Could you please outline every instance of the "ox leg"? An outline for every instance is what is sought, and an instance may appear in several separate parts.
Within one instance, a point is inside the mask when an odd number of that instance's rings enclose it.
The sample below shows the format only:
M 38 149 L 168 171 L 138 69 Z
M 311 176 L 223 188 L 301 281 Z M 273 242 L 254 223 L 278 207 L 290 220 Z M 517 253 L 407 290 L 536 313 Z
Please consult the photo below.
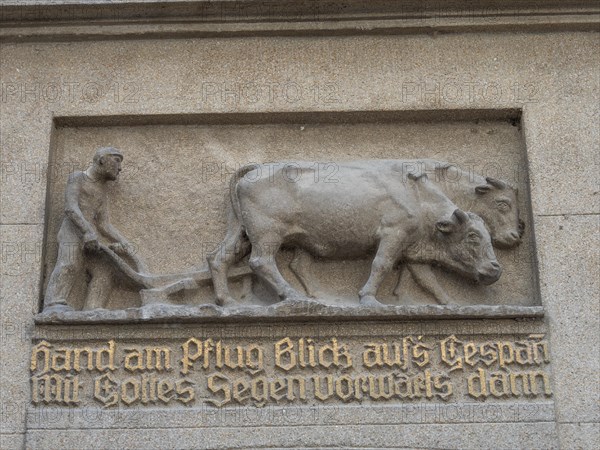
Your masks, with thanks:
M 430 266 L 426 264 L 410 264 L 408 267 L 411 274 L 416 283 L 423 289 L 434 297 L 439 304 L 446 304 L 453 302 L 446 292 L 438 282 Z
M 215 251 L 208 255 L 207 260 L 211 273 L 216 299 L 216 304 L 220 306 L 232 306 L 239 303 L 231 297 L 228 286 L 228 281 L 227 277 L 229 268 L 244 257 L 248 252 L 250 248 L 250 243 L 244 235 L 241 224 L 227 231 L 227 234 L 223 242 Z
M 314 298 L 322 297 L 320 287 L 315 279 L 310 277 L 311 272 L 310 267 L 312 260 L 311 255 L 307 252 L 300 248 L 296 248 L 294 252 L 293 258 L 289 265 L 290 269 L 300 282 L 309 297 Z
M 377 292 L 386 275 L 394 266 L 397 260 L 404 239 L 402 235 L 398 235 L 391 239 L 382 239 L 379 245 L 377 252 L 373 261 L 369 278 L 367 282 L 359 292 L 360 305 L 376 306 L 381 304 L 376 298 Z
M 401 285 L 402 277 L 404 266 L 400 264 L 397 268 L 398 276 L 393 293 L 397 300 L 400 301 L 401 299 L 401 290 L 402 292 Z
M 282 300 L 286 299 L 307 300 L 304 296 L 297 291 L 283 278 L 276 265 L 275 256 L 280 247 L 281 242 L 270 240 L 266 240 L 252 245 L 252 250 L 249 262 L 250 267 L 257 275 L 271 286 Z

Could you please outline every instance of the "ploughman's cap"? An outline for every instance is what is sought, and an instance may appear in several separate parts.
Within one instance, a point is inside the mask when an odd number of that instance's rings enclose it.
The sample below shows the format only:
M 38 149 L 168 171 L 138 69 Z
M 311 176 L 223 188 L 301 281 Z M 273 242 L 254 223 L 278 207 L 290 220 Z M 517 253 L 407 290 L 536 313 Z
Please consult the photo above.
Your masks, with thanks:
M 98 161 L 103 157 L 107 155 L 113 155 L 119 157 L 122 162 L 123 158 L 123 154 L 117 148 L 111 147 L 102 147 L 97 149 L 95 154 L 94 157 L 94 162 Z

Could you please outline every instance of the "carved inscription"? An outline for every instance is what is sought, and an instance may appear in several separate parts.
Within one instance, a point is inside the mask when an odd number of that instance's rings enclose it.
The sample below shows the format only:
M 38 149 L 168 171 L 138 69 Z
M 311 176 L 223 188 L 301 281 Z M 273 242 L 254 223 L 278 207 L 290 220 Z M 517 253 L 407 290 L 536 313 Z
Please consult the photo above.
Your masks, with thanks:
M 111 341 L 76 347 L 42 340 L 32 348 L 31 366 L 32 404 L 76 406 L 94 402 L 106 407 L 117 405 L 132 406 L 189 405 L 200 402 L 219 407 L 230 405 L 248 405 L 261 406 L 280 403 L 359 402 L 389 401 L 404 402 L 441 400 L 532 399 L 550 397 L 552 393 L 547 367 L 550 362 L 548 344 L 543 335 L 531 335 L 518 339 L 501 338 L 482 340 L 461 338 L 454 335 L 444 337 L 410 336 L 344 342 L 337 338 L 286 337 L 267 343 L 244 343 L 212 338 L 191 337 L 186 340 L 161 346 L 133 345 Z

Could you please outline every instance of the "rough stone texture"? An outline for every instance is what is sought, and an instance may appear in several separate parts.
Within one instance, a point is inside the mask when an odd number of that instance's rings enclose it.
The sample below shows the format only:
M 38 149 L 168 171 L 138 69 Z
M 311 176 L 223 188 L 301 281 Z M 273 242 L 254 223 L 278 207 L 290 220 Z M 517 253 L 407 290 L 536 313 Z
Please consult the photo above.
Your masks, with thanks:
M 597 421 L 590 423 L 560 423 L 558 428 L 559 432 L 559 441 L 561 449 L 576 450 L 580 450 L 596 448 L 600 445 L 600 433 Z
M 594 34 L 563 33 L 559 35 L 449 35 L 442 39 L 428 36 L 370 37 L 287 38 L 209 39 L 196 42 L 183 40 L 134 42 L 98 42 L 70 44 L 11 44 L 3 47 L 5 61 L 16 61 L 11 66 L 3 65 L 3 79 L 29 87 L 34 73 L 46 80 L 81 83 L 70 97 L 66 92 L 51 104 L 47 83 L 27 94 L 25 90 L 7 96 L 2 108 L 18 105 L 4 125 L 4 161 L 20 164 L 46 163 L 48 143 L 48 110 L 58 115 L 139 114 L 179 114 L 189 112 L 238 112 L 290 110 L 369 110 L 443 108 L 499 108 L 524 107 L 529 153 L 533 169 L 534 209 L 539 214 L 555 214 L 559 206 L 567 213 L 585 213 L 598 207 L 596 188 L 588 182 L 594 176 L 593 164 L 577 165 L 559 163 L 546 170 L 547 141 L 539 140 L 567 131 L 567 136 L 597 115 L 597 105 L 592 101 L 598 90 L 597 79 L 592 75 L 596 61 L 592 49 L 596 41 Z M 11 177 L 3 192 L 3 222 L 41 222 L 44 184 L 41 180 L 31 187 L 30 194 L 36 201 L 29 205 L 17 200 L 23 182 Z M 236 95 L 235 87 L 247 83 L 284 85 L 292 81 L 303 88 L 301 96 L 269 96 L 266 86 L 258 98 Z M 593 127 L 584 127 L 583 145 L 573 147 L 573 163 L 592 154 L 595 131 Z M 561 184 L 578 193 L 578 203 L 571 202 L 566 189 L 546 196 Z M 203 83 L 217 83 L 218 95 L 202 95 Z M 549 123 L 550 116 L 559 114 L 566 103 L 574 113 Z M 32 127 L 27 134 L 20 133 L 18 125 L 27 122 Z M 61 78 L 65 64 L 72 67 L 69 79 Z M 311 88 L 315 84 L 328 92 L 315 96 Z M 155 74 L 153 68 L 159 64 L 171 70 Z M 222 66 L 223 50 L 228 51 L 228 65 Z M 420 87 L 423 82 L 434 93 L 429 95 Z M 480 89 L 470 97 L 468 85 Z M 460 94 L 450 91 L 462 82 Z M 484 87 L 493 83 L 494 87 L 483 95 Z M 234 94 L 226 94 L 225 89 L 234 86 Z M 554 138 L 553 145 L 560 145 L 561 139 Z M 202 61 L 200 67 L 190 61 Z M 561 67 L 559 72 L 548 67 Z M 333 86 L 333 95 L 326 84 Z
M 562 217 L 538 217 L 536 226 L 540 259 L 540 279 L 543 298 L 547 299 L 548 319 L 552 341 L 552 347 L 555 377 L 561 373 L 575 382 L 555 383 L 558 398 L 567 398 L 571 401 L 559 402 L 557 406 L 557 418 L 559 422 L 575 423 L 580 422 L 600 422 L 600 406 L 598 402 L 598 386 L 596 382 L 600 368 L 600 360 L 590 355 L 598 355 L 600 348 L 597 332 L 600 327 L 600 305 L 598 301 L 598 293 L 600 289 L 600 265 L 597 238 L 600 227 L 599 217 L 595 215 L 567 216 Z M 564 251 L 568 256 L 557 258 L 552 256 Z
M 29 397 L 29 380 L 21 375 L 28 371 L 28 362 L 26 357 L 20 357 L 16 355 L 25 355 L 29 352 L 33 327 L 31 320 L 32 313 L 39 310 L 39 272 L 42 264 L 42 253 L 43 227 L 39 225 L 0 225 L 0 240 L 2 247 L 2 257 L 0 265 L 0 329 L 1 335 L 0 358 L 2 362 L 0 373 L 1 398 L 0 431 L 4 433 L 24 433 L 26 428 L 26 405 L 20 400 Z M 18 435 L 13 438 L 7 437 L 7 442 L 15 442 L 19 439 Z
M 522 421 L 538 424 L 555 420 L 553 402 L 529 404 L 521 401 L 513 404 L 472 402 L 460 405 L 455 404 L 419 405 L 397 405 L 393 406 L 381 404 L 349 405 L 343 408 L 337 406 L 315 405 L 305 408 L 279 406 L 262 409 L 244 406 L 217 411 L 206 408 L 194 408 L 144 411 L 138 408 L 115 410 L 92 406 L 88 408 L 88 414 L 75 413 L 70 415 L 60 408 L 47 408 L 46 415 L 54 417 L 52 422 L 40 420 L 42 415 L 33 408 L 27 410 L 32 419 L 29 423 L 31 428 L 42 430 L 62 427 L 66 428 L 121 429 L 151 428 L 153 424 L 160 423 L 166 428 L 191 428 L 198 426 L 209 428 L 224 428 L 240 426 L 294 425 L 299 426 L 318 425 L 382 425 L 387 423 L 406 424 L 433 424 L 500 423 L 511 424 L 520 412 Z
M 195 428 L 173 429 L 135 429 L 125 433 L 121 430 L 87 430 L 84 436 L 77 430 L 33 430 L 27 437 L 27 448 L 45 448 L 48 441 L 56 442 L 60 446 L 67 448 L 101 442 L 108 447 L 114 447 L 138 449 L 170 447 L 171 443 L 178 442 L 171 447 L 193 448 L 201 445 L 210 448 L 242 448 L 272 446 L 279 448 L 406 448 L 444 448 L 453 449 L 476 448 L 490 448 L 490 436 L 503 436 L 501 445 L 505 448 L 558 448 L 558 438 L 552 422 L 533 423 L 491 424 L 486 423 L 468 424 L 454 424 L 400 425 L 396 424 L 352 425 L 352 432 L 340 432 L 341 425 L 260 427 L 244 427 L 218 428 L 209 430 Z
M 25 440 L 25 433 L 17 434 L 6 434 L 2 433 L 0 436 L 0 448 L 8 450 L 15 450 L 24 448 Z
M 79 447 L 100 442 L 106 447 L 146 447 L 171 445 L 181 447 L 315 446 L 489 448 L 491 438 L 506 448 L 598 448 L 597 361 L 591 356 L 598 355 L 597 244 L 599 201 L 597 178 L 599 81 L 596 33 L 555 31 L 550 33 L 357 36 L 267 37 L 44 43 L 4 43 L 0 49 L 3 96 L 0 104 L 1 134 L 0 222 L 4 249 L 6 242 L 42 242 L 47 178 L 45 174 L 51 142 L 51 117 L 167 114 L 177 126 L 177 117 L 185 113 L 466 109 L 523 109 L 522 125 L 529 164 L 532 206 L 541 279 L 541 301 L 547 312 L 545 322 L 487 321 L 381 322 L 401 333 L 418 331 L 448 333 L 470 332 L 475 329 L 528 333 L 550 331 L 557 428 L 553 416 L 534 423 L 416 424 L 362 424 L 347 428 L 339 425 L 244 428 L 153 430 L 47 430 L 32 422 L 26 444 L 30 448 Z M 2 260 L 2 354 L 1 395 L 3 407 L 1 447 L 19 448 L 26 424 L 24 411 L 30 400 L 27 368 L 33 319 L 39 299 L 40 262 L 23 265 Z M 143 327 L 38 327 L 38 337 L 62 339 L 75 334 L 99 340 L 124 335 L 145 340 L 190 332 L 185 326 Z M 268 86 L 293 82 L 303 87 L 300 97 L 269 96 Z M 276 337 L 288 332 L 307 333 L 305 325 L 293 324 L 266 329 Z M 251 82 L 265 86 L 257 100 L 242 94 L 239 86 Z M 357 323 L 327 323 L 326 333 L 357 331 Z M 218 326 L 231 336 L 252 336 L 250 327 Z M 63 86 L 62 98 L 54 100 L 50 84 L 57 82 Z M 382 334 L 386 329 L 363 323 L 363 333 Z M 224 150 L 215 146 L 209 153 L 220 159 Z M 7 413 L 6 405 L 17 405 L 16 413 Z M 74 83 L 71 97 L 63 83 Z M 217 87 L 217 94 L 206 95 L 206 89 Z
M 330 35 L 366 35 L 449 32 L 474 32 L 571 30 L 597 31 L 597 4 L 588 0 L 547 1 L 542 4 L 517 0 L 471 2 L 467 0 L 460 0 L 450 3 L 383 0 L 367 2 L 360 0 L 327 3 L 315 1 L 280 0 L 266 4 L 260 0 L 228 0 L 217 2 L 209 0 L 134 0 L 130 1 L 94 0 L 1 0 L 2 18 L 10 25 L 0 32 L 10 40 L 19 42 L 36 41 L 85 39 L 89 37 L 97 39 L 136 38 L 142 33 L 146 38 L 200 37 Z M 36 27 L 43 20 L 56 20 L 52 27 Z M 109 20 L 113 26 L 105 27 L 102 20 Z M 127 26 L 121 26 L 117 20 L 127 21 Z M 20 21 L 19 26 L 14 26 L 14 21 Z

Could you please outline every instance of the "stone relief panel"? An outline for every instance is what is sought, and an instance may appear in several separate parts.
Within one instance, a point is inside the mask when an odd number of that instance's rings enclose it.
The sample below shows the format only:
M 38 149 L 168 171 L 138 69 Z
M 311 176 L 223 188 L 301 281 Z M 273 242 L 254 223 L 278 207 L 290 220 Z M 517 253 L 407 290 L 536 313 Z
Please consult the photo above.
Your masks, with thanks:
M 523 308 L 539 306 L 529 202 L 526 152 L 520 131 L 514 120 L 351 123 L 297 123 L 224 125 L 160 125 L 109 127 L 58 127 L 50 163 L 44 281 L 44 319 L 80 311 L 87 312 L 79 319 L 145 319 L 180 311 L 173 316 L 266 315 L 285 317 L 299 313 L 356 316 L 375 310 L 384 315 L 399 309 L 414 317 L 471 311 L 485 317 L 500 313 L 528 316 Z M 126 315 L 109 314 L 126 310 Z

